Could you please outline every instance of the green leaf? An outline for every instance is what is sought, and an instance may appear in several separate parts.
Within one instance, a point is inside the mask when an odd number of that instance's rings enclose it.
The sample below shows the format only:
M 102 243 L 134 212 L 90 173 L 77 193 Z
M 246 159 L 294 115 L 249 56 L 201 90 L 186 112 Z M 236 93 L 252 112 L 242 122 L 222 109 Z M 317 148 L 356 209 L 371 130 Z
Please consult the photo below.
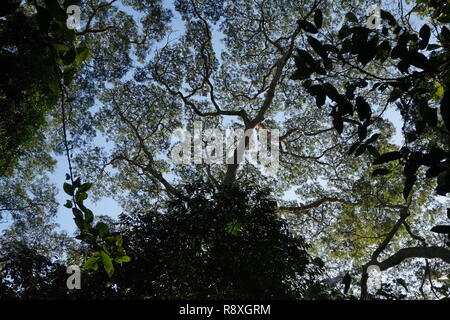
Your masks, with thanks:
M 322 27 L 323 19 L 323 15 L 321 10 L 319 9 L 318 8 L 315 12 L 314 17 L 314 23 L 316 27 L 320 29 Z
M 354 23 L 358 23 L 358 20 L 355 14 L 351 12 L 348 12 L 345 16 L 345 21 L 349 21 Z
M 428 107 L 428 104 L 426 100 L 422 100 L 419 104 L 419 112 L 422 117 L 429 126 L 436 127 L 437 125 L 438 120 L 437 113 L 437 109 L 435 109 Z
M 294 74 L 289 78 L 292 80 L 304 80 L 308 79 L 311 75 L 313 70 L 305 68 L 304 69 L 300 69 L 296 70 Z
M 113 245 L 115 244 L 117 240 L 115 236 L 108 236 L 105 238 L 104 239 L 108 244 L 109 245 Z
M 131 260 L 131 258 L 130 257 L 125 255 L 126 256 L 122 256 L 114 259 L 114 261 L 121 264 L 121 263 L 130 262 Z
M 73 205 L 71 201 L 69 200 L 67 200 L 66 204 L 64 204 L 65 207 L 70 209 L 71 207 L 72 209 Z
M 83 222 L 82 218 L 78 217 L 74 217 L 74 219 L 73 219 L 78 228 L 78 229 L 83 230 Z
M 321 93 L 325 93 L 325 91 L 322 85 L 313 85 L 307 88 L 308 93 L 313 94 L 311 95 L 316 95 Z
M 232 235 L 237 235 L 242 229 L 242 224 L 238 221 L 232 221 L 226 225 L 225 230 L 226 232 Z
M 328 56 L 326 51 L 323 47 L 319 40 L 315 39 L 314 37 L 308 36 L 307 35 L 307 40 L 308 42 L 317 54 L 323 58 L 327 58 Z
M 93 213 L 91 210 L 87 209 L 85 211 L 85 220 L 88 224 L 92 223 L 94 218 Z
M 365 142 L 368 144 L 372 143 L 377 141 L 380 136 L 380 134 L 378 133 L 374 134 Z
M 64 39 L 70 42 L 74 42 L 76 39 L 76 35 L 74 30 L 73 29 L 69 29 L 65 28 L 64 31 Z
M 95 227 L 95 228 L 98 232 L 100 237 L 103 238 L 107 233 L 108 235 L 109 229 L 108 225 L 103 222 L 98 222 Z
M 327 71 L 323 68 L 319 66 L 321 65 L 316 65 L 316 67 L 315 71 L 317 74 L 326 76 L 327 75 Z
M 432 67 L 428 59 L 424 54 L 417 52 L 409 52 L 407 56 L 407 61 L 412 65 L 416 67 L 427 71 L 431 69 Z
M 444 24 L 446 24 L 450 23 L 450 15 L 448 14 L 442 14 L 436 19 L 440 22 Z
M 92 187 L 92 183 L 86 183 L 82 184 L 79 188 L 79 192 L 87 192 Z
M 338 97 L 336 98 L 330 98 L 333 100 L 338 103 L 338 111 L 341 115 L 348 114 L 353 114 L 353 106 L 344 95 L 338 95 Z
M 103 264 L 105 270 L 109 276 L 110 277 L 113 275 L 114 271 L 114 267 L 112 263 L 112 261 L 110 257 L 106 252 L 102 251 L 100 251 L 100 254 Z
M 370 145 L 369 146 L 368 144 L 367 149 L 371 155 L 375 158 L 378 158 L 380 155 L 378 151 L 374 146 Z
M 447 169 L 445 166 L 441 165 L 433 165 L 426 171 L 425 176 L 428 178 L 433 178 L 438 176 L 439 174 Z
M 355 143 L 349 148 L 348 153 L 350 155 L 360 146 L 360 142 L 359 141 Z
M 385 40 L 376 48 L 376 54 L 377 58 L 383 62 L 390 56 L 391 52 L 391 47 L 389 43 L 389 41 Z
M 378 39 L 378 35 L 375 35 L 374 37 L 367 42 L 365 42 L 365 38 L 361 37 L 362 38 L 356 38 L 358 39 L 357 46 L 360 48 L 365 48 L 359 50 L 357 61 L 364 65 L 365 65 L 371 61 L 376 57 L 377 51 Z
M 434 81 L 434 87 L 432 93 L 432 98 L 435 102 L 439 102 L 441 99 L 444 93 L 444 88 L 438 81 Z
M 360 140 L 363 141 L 367 136 L 367 127 L 365 125 L 362 125 L 358 126 L 358 135 Z
M 344 126 L 343 125 L 343 121 L 342 116 L 338 115 L 335 115 L 333 118 L 333 126 L 338 133 L 341 134 L 342 134 Z
M 366 151 L 367 147 L 365 144 L 361 144 L 356 150 L 354 156 L 357 157 L 361 155 Z
M 399 43 L 392 49 L 391 54 L 391 58 L 394 59 L 405 58 L 408 52 L 407 51 L 406 46 L 401 43 Z
M 298 55 L 294 57 L 295 62 L 298 69 L 312 68 L 316 66 L 318 64 L 317 63 L 310 53 L 305 50 L 300 49 L 296 49 Z
M 338 91 L 334 86 L 329 83 L 325 83 L 323 86 L 328 97 L 334 101 L 337 101 L 341 99 L 341 97 Z
M 438 44 L 429 44 L 427 48 L 427 50 L 435 50 L 440 48 L 442 47 Z
M 338 47 L 330 44 L 323 44 L 323 47 L 326 51 L 338 54 L 340 53 L 340 51 Z
M 83 269 L 88 270 L 94 270 L 94 271 L 98 270 L 98 263 L 100 259 L 100 257 L 98 256 L 94 257 L 90 257 L 83 265 Z
M 382 10 L 381 9 L 380 14 L 381 19 L 387 20 L 389 24 L 389 25 L 393 26 L 397 24 L 396 20 L 393 15 L 388 12 L 384 10 Z
M 75 217 L 79 217 L 79 218 L 83 219 L 83 214 L 80 210 L 76 208 L 72 208 L 72 212 Z
M 83 217 L 83 213 L 78 209 L 76 208 L 72 208 L 72 212 L 74 216 L 74 220 L 78 228 L 83 232 L 85 231 L 87 226 L 86 225 Z
M 61 21 L 52 21 L 50 25 L 49 33 L 50 32 L 54 34 L 58 34 L 60 33 L 62 28 L 62 24 Z
M 56 95 L 58 95 L 60 92 L 59 82 L 54 78 L 51 78 L 48 83 L 49 88 L 52 93 Z
M 81 178 L 79 176 L 73 183 L 74 188 L 78 188 L 79 187 L 81 182 Z
M 297 21 L 300 27 L 301 28 L 307 32 L 312 33 L 314 34 L 318 32 L 317 28 L 311 23 L 305 20 L 299 20 Z
M 78 202 L 86 200 L 88 197 L 87 193 L 83 192 L 77 192 L 75 198 L 76 201 Z
M 442 43 L 446 44 L 450 43 L 450 31 L 445 25 L 441 30 L 441 34 L 439 35 L 439 39 L 440 39 Z
M 431 30 L 429 26 L 426 24 L 424 24 L 421 28 L 419 32 L 419 35 L 421 39 L 418 44 L 420 49 L 425 49 L 428 45 L 431 34 Z
M 71 196 L 73 196 L 74 192 L 74 189 L 72 185 L 68 183 L 64 183 L 63 185 L 63 189 L 66 193 L 67 194 Z
M 326 94 L 323 92 L 322 92 L 316 95 L 316 104 L 318 108 L 320 108 L 325 104 L 326 100 Z
M 338 34 L 339 39 L 342 40 L 349 36 L 352 33 L 351 30 L 348 25 L 344 24 L 339 31 Z
M 52 45 L 55 49 L 55 50 L 63 52 L 66 52 L 70 50 L 71 49 L 67 46 L 63 44 L 57 43 L 52 43 Z
M 397 151 L 392 151 L 394 152 L 389 152 L 382 155 L 376 159 L 373 163 L 374 165 L 381 164 L 392 161 L 397 160 L 402 158 L 402 154 L 401 153 Z
M 412 189 L 417 178 L 415 175 L 409 175 L 411 176 L 407 176 L 406 179 L 403 191 L 403 196 L 405 200 L 407 200 L 410 193 Z
M 78 52 L 76 56 L 76 63 L 79 65 L 84 61 L 90 57 L 91 53 L 89 49 L 85 47 L 82 46 L 78 48 L 77 52 Z
M 121 248 L 123 244 L 123 239 L 121 235 L 117 235 L 119 236 L 116 236 L 116 243 L 117 247 Z
M 68 86 L 73 80 L 77 71 L 76 68 L 72 67 L 71 68 L 65 69 L 63 73 L 64 84 Z

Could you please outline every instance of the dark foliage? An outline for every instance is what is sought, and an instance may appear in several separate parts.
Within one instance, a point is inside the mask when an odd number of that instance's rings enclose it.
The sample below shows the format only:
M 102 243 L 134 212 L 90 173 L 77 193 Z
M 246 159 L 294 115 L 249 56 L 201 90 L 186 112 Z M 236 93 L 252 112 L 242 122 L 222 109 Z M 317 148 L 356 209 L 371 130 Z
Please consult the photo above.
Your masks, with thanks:
M 431 1 L 420 1 L 432 7 L 430 14 L 433 22 L 437 24 L 435 43 L 430 43 L 431 31 L 429 24 L 424 24 L 417 33 L 398 21 L 388 12 L 381 9 L 381 30 L 369 28 L 359 24 L 357 19 L 350 19 L 340 30 L 334 45 L 308 36 L 308 42 L 318 56 L 317 63 L 309 65 L 308 61 L 317 61 L 302 49 L 295 58 L 297 70 L 290 78 L 294 80 L 303 80 L 303 86 L 316 99 L 318 107 L 323 107 L 328 96 L 330 103 L 330 114 L 335 129 L 340 135 L 348 127 L 357 127 L 358 138 L 349 149 L 349 153 L 359 157 L 366 151 L 376 158 L 373 164 L 378 165 L 399 160 L 403 167 L 404 182 L 403 197 L 407 201 L 419 176 L 421 167 L 427 168 L 425 175 L 428 179 L 437 177 L 436 193 L 443 196 L 450 192 L 450 156 L 449 147 L 450 113 L 450 80 L 449 63 L 450 31 L 447 26 L 450 6 L 447 2 Z M 389 105 L 395 105 L 403 118 L 403 132 L 405 136 L 405 142 L 401 150 L 379 154 L 376 144 L 379 135 L 375 134 L 369 138 L 368 134 Z M 332 69 L 330 57 L 344 65 L 356 60 L 354 68 L 365 73 L 359 79 L 345 83 L 346 93 L 341 95 L 339 87 L 313 78 L 314 73 L 327 75 L 326 69 Z M 396 78 L 383 78 L 362 69 L 369 63 L 378 61 L 383 62 L 390 57 L 402 75 Z M 387 98 L 385 106 L 380 114 L 376 115 L 374 110 L 362 96 L 374 91 Z M 385 168 L 375 168 L 373 176 L 389 174 L 389 170 Z M 320 69 L 320 62 L 325 68 Z M 356 89 L 360 95 L 356 97 Z M 306 32 L 313 32 L 305 28 Z
M 66 268 L 60 264 L 53 262 L 48 258 L 39 254 L 24 243 L 14 242 L 2 247 L 3 251 L 0 255 L 0 298 L 9 300 L 18 299 L 44 299 L 61 298 L 66 295 L 65 279 L 67 278 L 66 272 Z
M 56 0 L 45 1 L 46 8 L 36 2 L 8 0 L 0 3 L 0 68 L 2 75 L 0 82 L 0 176 L 8 175 L 13 168 L 15 163 L 37 139 L 37 132 L 39 128 L 46 124 L 46 116 L 55 105 L 60 97 L 63 84 L 68 85 L 72 80 L 78 69 L 78 65 L 88 56 L 88 49 L 82 44 L 75 46 L 76 38 L 74 30 L 68 29 L 66 25 L 67 15 Z M 78 1 L 66 1 L 66 5 L 78 3 Z M 26 5 L 34 6 L 33 10 L 25 9 Z
M 323 263 L 318 259 L 312 259 L 306 251 L 308 247 L 302 238 L 293 236 L 288 230 L 287 224 L 276 215 L 274 209 L 276 204 L 267 191 L 247 186 L 242 188 L 234 187 L 216 192 L 200 184 L 187 187 L 192 199 L 188 203 L 176 200 L 169 203 L 165 212 L 153 212 L 121 217 L 125 247 L 132 261 L 117 269 L 111 279 L 103 272 L 82 272 L 82 290 L 67 291 L 65 268 L 58 263 L 36 254 L 26 247 L 13 245 L 12 250 L 2 255 L 4 277 L 0 289 L 1 298 L 50 299 L 99 298 L 138 299 L 290 299 L 306 297 L 313 298 L 321 289 L 315 278 L 322 272 Z
M 191 198 L 187 203 L 177 200 L 170 203 L 165 214 L 158 213 L 142 214 L 135 217 L 122 216 L 125 230 L 124 239 L 132 262 L 121 268 L 117 275 L 120 287 L 129 297 L 176 298 L 252 299 L 299 298 L 306 294 L 309 287 L 314 284 L 314 278 L 320 271 L 320 267 L 311 263 L 311 259 L 306 250 L 307 246 L 302 238 L 295 238 L 289 233 L 286 223 L 278 218 L 274 210 L 276 204 L 270 197 L 267 191 L 255 189 L 247 186 L 242 189 L 236 187 L 221 190 L 217 193 L 199 184 L 188 188 Z
M 56 96 L 48 87 L 48 81 L 56 81 L 48 62 L 47 48 L 42 45 L 44 38 L 41 32 L 34 27 L 35 22 L 21 13 L 18 13 L 0 21 L 0 41 L 1 45 L 0 60 L 0 68 L 2 72 L 0 84 L 0 175 L 4 175 L 12 167 L 12 163 L 22 154 L 24 148 L 34 136 L 37 129 L 45 123 L 45 114 L 56 101 Z

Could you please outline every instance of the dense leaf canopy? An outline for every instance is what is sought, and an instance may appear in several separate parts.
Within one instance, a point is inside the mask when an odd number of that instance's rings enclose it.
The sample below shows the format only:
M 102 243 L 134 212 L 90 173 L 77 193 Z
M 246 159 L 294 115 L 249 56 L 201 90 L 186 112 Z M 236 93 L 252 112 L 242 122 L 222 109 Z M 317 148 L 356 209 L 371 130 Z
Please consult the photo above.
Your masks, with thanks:
M 446 276 L 450 262 L 448 217 L 444 197 L 450 190 L 449 145 L 450 115 L 449 31 L 450 3 L 438 1 L 389 1 L 377 12 L 366 11 L 373 3 L 362 0 L 282 0 L 210 0 L 10 1 L 3 4 L 0 11 L 1 67 L 5 74 L 0 85 L 0 219 L 10 216 L 13 223 L 2 234 L 0 261 L 5 275 L 0 283 L 0 295 L 10 298 L 211 298 L 412 299 L 441 299 L 450 295 Z M 273 172 L 262 162 L 238 162 L 245 151 L 232 145 L 218 163 L 196 157 L 181 165 L 171 157 L 179 146 L 172 136 L 181 127 L 194 135 L 200 122 L 203 130 L 267 130 L 269 137 L 280 137 L 274 144 L 259 142 L 274 154 L 279 147 L 279 166 Z M 49 183 L 48 174 L 55 166 L 55 158 L 68 164 L 68 175 L 60 177 L 65 209 L 57 210 L 56 188 Z M 115 200 L 125 213 L 115 220 L 88 209 L 90 198 Z M 83 265 L 83 289 L 75 292 L 65 289 L 65 266 L 69 264 Z M 55 229 L 54 216 L 72 212 L 77 230 L 75 238 Z M 69 5 L 78 5 L 82 12 L 80 29 L 70 29 L 65 23 Z M 220 152 L 206 135 L 191 142 L 208 152 Z M 383 275 L 380 289 L 369 284 L 370 267 L 377 267 Z M 248 147 L 252 142 L 238 137 L 237 145 Z

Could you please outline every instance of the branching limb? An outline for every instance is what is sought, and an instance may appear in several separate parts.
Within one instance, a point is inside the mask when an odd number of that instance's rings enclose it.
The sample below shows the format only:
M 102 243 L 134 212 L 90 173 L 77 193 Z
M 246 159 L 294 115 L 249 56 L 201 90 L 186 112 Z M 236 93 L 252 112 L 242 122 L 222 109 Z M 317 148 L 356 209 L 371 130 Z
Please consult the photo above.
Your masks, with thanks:
M 439 259 L 450 264 L 450 250 L 442 247 L 435 247 L 415 247 L 405 248 L 401 249 L 391 256 L 382 262 L 378 263 L 381 271 L 383 271 L 398 265 L 407 259 L 416 258 Z
M 409 215 L 409 212 L 407 207 L 400 209 L 400 217 L 395 224 L 384 240 L 377 248 L 373 253 L 369 262 L 362 267 L 361 286 L 361 292 L 360 299 L 364 301 L 367 297 L 368 293 L 367 283 L 368 279 L 368 274 L 367 270 L 369 266 L 373 265 L 377 265 L 381 267 L 377 260 L 379 256 L 386 248 Z
M 145 167 L 139 164 L 133 160 L 123 156 L 119 157 L 119 159 L 124 160 L 128 162 L 138 166 L 144 171 L 150 174 L 165 187 L 165 190 L 169 193 L 179 198 L 183 198 L 181 191 L 175 188 L 171 183 L 166 180 L 160 172 L 153 167 L 154 161 L 151 151 L 147 148 L 144 137 L 143 138 L 138 129 L 123 113 L 120 109 L 116 107 L 115 109 L 120 118 L 128 125 L 133 132 L 138 141 L 139 147 L 144 153 L 149 163 Z M 112 101 L 115 103 L 115 100 Z
M 118 0 L 111 0 L 111 1 L 94 8 L 91 0 L 91 7 L 93 10 L 92 14 L 88 17 L 88 20 L 85 27 L 83 31 L 77 32 L 76 35 L 83 35 L 89 33 L 99 33 L 107 31 L 110 29 L 114 28 L 114 26 L 107 26 L 103 28 L 99 29 L 92 29 L 91 23 L 97 14 L 99 10 L 106 8 L 110 6 L 115 2 Z

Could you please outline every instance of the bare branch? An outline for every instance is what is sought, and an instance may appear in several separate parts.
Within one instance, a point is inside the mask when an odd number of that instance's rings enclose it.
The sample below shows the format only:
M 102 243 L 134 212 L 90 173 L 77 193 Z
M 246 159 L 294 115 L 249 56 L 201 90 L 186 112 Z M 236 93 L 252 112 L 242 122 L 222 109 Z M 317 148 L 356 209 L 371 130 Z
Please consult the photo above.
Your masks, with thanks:
M 417 247 L 405 248 L 401 249 L 394 254 L 385 260 L 377 264 L 380 268 L 381 271 L 383 271 L 398 265 L 407 259 L 416 258 L 439 259 L 450 264 L 450 250 L 440 247 L 433 246 L 435 247 Z

